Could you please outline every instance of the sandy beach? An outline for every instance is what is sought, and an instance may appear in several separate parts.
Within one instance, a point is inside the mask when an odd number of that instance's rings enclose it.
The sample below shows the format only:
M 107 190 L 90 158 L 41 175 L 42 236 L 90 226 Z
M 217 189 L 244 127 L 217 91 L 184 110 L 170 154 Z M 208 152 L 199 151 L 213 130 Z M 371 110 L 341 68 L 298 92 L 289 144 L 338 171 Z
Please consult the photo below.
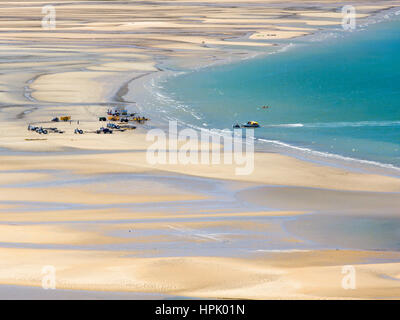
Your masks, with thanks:
M 135 100 L 135 85 L 142 79 L 162 74 L 165 66 L 192 67 L 245 58 L 278 45 L 279 41 L 310 35 L 321 29 L 342 24 L 341 6 L 333 1 L 309 1 L 299 4 L 292 1 L 239 0 L 188 2 L 180 1 L 146 1 L 122 3 L 111 1 L 82 2 L 76 1 L 56 2 L 57 25 L 55 30 L 41 29 L 42 7 L 51 1 L 1 2 L 0 37 L 0 223 L 0 299 L 10 295 L 22 299 L 106 299 L 164 299 L 168 297 L 263 299 L 399 299 L 400 253 L 390 247 L 390 238 L 380 239 L 379 233 L 371 242 L 362 241 L 370 231 L 367 225 L 353 234 L 342 232 L 342 242 L 335 238 L 335 231 L 348 223 L 357 223 L 366 219 L 386 219 L 383 223 L 398 226 L 400 182 L 398 177 L 345 169 L 301 160 L 277 153 L 255 152 L 254 171 L 248 175 L 235 175 L 236 164 L 150 164 L 146 159 L 146 153 L 151 143 L 146 137 L 148 130 L 159 127 L 159 117 L 140 109 Z M 121 106 L 150 118 L 146 124 L 138 124 L 136 129 L 107 135 L 92 133 L 100 127 L 98 118 L 106 115 L 107 109 Z M 399 1 L 353 1 L 360 19 L 400 5 Z M 55 266 L 57 291 L 41 290 L 44 266 Z M 347 290 L 342 287 L 343 266 L 353 266 L 357 273 L 357 290 Z M 66 132 L 42 135 L 26 129 L 29 124 L 59 128 Z M 51 118 L 70 115 L 72 122 L 51 123 Z M 73 134 L 77 125 L 89 133 L 81 135 Z M 342 221 L 332 225 L 338 215 Z

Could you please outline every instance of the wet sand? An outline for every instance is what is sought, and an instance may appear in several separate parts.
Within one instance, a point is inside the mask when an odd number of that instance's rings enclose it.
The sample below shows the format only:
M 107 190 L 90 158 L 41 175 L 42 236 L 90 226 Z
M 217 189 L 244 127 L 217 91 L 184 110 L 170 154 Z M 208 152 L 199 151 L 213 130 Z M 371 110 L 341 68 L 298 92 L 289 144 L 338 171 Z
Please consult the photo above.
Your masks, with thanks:
M 180 299 L 183 297 L 177 297 L 158 294 L 151 294 L 128 292 L 115 292 L 93 291 L 76 290 L 52 289 L 45 289 L 34 287 L 4 285 L 0 285 L 0 295 L 3 300 L 152 300 L 175 299 Z
M 257 187 L 246 190 L 238 194 L 238 198 L 260 205 L 267 206 L 272 209 L 277 208 L 288 210 L 298 209 L 310 212 L 327 213 L 345 213 L 349 215 L 396 216 L 400 215 L 400 196 L 399 192 L 377 192 L 347 191 L 298 187 L 274 187 Z
M 98 116 L 104 115 L 109 106 L 126 106 L 133 112 L 140 108 L 127 90 L 135 91 L 135 80 L 160 73 L 163 65 L 195 66 L 246 57 L 278 45 L 279 40 L 314 33 L 319 28 L 341 25 L 340 7 L 332 1 L 308 2 L 300 6 L 289 1 L 279 4 L 272 1 L 234 1 L 173 2 L 131 2 L 124 4 L 112 1 L 91 3 L 74 1 L 57 5 L 57 30 L 42 30 L 40 24 L 42 2 L 2 3 L 0 7 L 4 14 L 0 21 L 0 62 L 3 71 L 0 77 L 0 242 L 0 298 L 72 298 L 163 299 L 166 295 L 191 297 L 264 299 L 387 298 L 399 297 L 399 255 L 396 246 L 386 245 L 396 234 L 396 228 L 390 229 L 390 237 L 370 246 L 348 245 L 353 239 L 364 239 L 373 221 L 355 236 L 348 233 L 352 228 L 341 230 L 342 243 L 333 242 L 334 231 L 322 238 L 315 230 L 329 227 L 336 217 L 377 217 L 381 212 L 397 220 L 400 179 L 374 174 L 360 173 L 302 161 L 274 153 L 255 153 L 255 172 L 247 176 L 235 176 L 235 165 L 150 165 L 146 160 L 146 131 L 154 125 L 151 121 L 135 130 L 107 135 L 86 134 L 79 136 L 73 134 L 76 122 L 56 124 L 66 133 L 42 136 L 26 130 L 28 123 L 48 123 L 52 117 L 69 114 L 87 131 L 99 128 Z M 44 265 L 55 266 L 57 289 L 78 291 L 57 291 L 53 295 L 41 289 Z M 341 287 L 342 267 L 350 263 L 357 268 L 357 290 L 345 290 Z M 384 1 L 378 6 L 367 1 L 357 1 L 360 17 L 400 4 L 396 1 Z M 316 214 L 329 220 L 313 219 Z

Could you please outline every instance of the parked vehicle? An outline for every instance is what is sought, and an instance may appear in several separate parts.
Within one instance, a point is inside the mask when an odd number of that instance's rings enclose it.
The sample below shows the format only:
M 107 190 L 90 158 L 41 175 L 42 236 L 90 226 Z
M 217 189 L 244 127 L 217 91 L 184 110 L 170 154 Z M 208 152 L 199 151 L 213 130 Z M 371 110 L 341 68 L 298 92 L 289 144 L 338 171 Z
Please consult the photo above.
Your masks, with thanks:
M 113 123 L 108 123 L 107 126 L 107 128 L 115 129 L 119 130 L 117 129 L 120 129 L 120 126 Z
M 108 120 L 113 121 L 119 121 L 120 119 L 120 117 L 118 116 L 110 116 L 109 115 Z
M 38 128 L 36 130 L 37 133 L 42 134 L 48 134 L 48 131 L 47 130 L 42 128 L 42 127 Z
M 243 127 L 248 128 L 257 128 L 261 126 L 257 123 L 259 122 L 254 121 L 250 121 L 245 124 L 241 126 Z
M 106 117 L 99 117 L 99 121 L 107 121 Z
M 101 127 L 103 128 L 101 128 L 95 132 L 98 134 L 102 134 L 100 133 L 107 134 L 112 134 L 113 132 L 113 131 L 107 128 Z
M 33 126 L 29 124 L 28 126 L 28 130 L 31 131 L 36 131 L 38 128 L 39 127 Z
M 75 134 L 83 134 L 83 130 L 76 128 L 74 131 Z

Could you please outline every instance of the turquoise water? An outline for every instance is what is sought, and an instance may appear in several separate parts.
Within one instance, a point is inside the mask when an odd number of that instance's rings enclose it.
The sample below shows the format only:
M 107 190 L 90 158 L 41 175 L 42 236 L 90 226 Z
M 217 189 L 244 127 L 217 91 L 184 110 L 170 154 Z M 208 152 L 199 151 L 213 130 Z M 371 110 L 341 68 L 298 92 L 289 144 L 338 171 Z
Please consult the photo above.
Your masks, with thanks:
M 315 150 L 327 154 L 400 166 L 400 21 L 392 21 L 368 26 L 367 30 L 349 33 L 339 33 L 334 37 L 321 41 L 310 41 L 302 40 L 286 51 L 236 63 L 206 68 L 171 78 L 161 84 L 160 92 L 170 107 L 167 111 L 170 118 L 177 118 L 184 122 L 197 127 L 222 129 L 231 127 L 236 122 L 242 123 L 252 120 L 258 121 L 263 127 L 255 131 L 256 137 L 267 143 L 271 141 L 301 150 Z M 270 109 L 261 109 L 262 105 L 269 105 Z

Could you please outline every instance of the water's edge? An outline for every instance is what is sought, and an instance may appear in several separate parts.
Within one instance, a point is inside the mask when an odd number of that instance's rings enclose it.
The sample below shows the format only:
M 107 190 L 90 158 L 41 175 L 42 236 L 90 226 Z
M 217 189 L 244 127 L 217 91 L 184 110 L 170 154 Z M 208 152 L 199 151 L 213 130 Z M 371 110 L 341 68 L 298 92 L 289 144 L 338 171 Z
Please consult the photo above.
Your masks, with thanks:
M 181 75 L 195 72 L 220 65 L 241 63 L 249 59 L 263 58 L 271 54 L 276 54 L 288 50 L 293 50 L 296 46 L 296 41 L 323 41 L 332 36 L 333 32 L 344 31 L 337 29 L 332 30 L 327 28 L 316 33 L 292 40 L 288 43 L 283 43 L 275 48 L 273 52 L 255 52 L 249 51 L 247 56 L 241 58 L 235 57 L 227 61 L 222 61 L 217 59 L 208 63 L 199 64 L 195 68 L 189 69 L 184 69 L 173 67 L 165 61 L 159 62 L 157 66 L 159 71 L 134 80 L 128 85 L 127 92 L 120 98 L 124 101 L 137 103 L 141 112 L 157 111 L 152 113 L 152 126 L 167 130 L 168 126 L 168 121 L 175 119 L 180 127 L 190 127 L 196 130 L 206 130 L 202 128 L 184 122 L 179 119 L 169 117 L 163 110 L 156 107 L 161 94 L 158 89 L 160 88 L 160 83 Z M 280 141 L 271 140 L 256 138 L 256 150 L 259 152 L 275 152 L 302 160 L 323 165 L 342 168 L 352 171 L 377 174 L 389 176 L 400 177 L 400 168 L 391 164 L 368 160 L 349 157 L 296 146 Z M 360 31 L 364 31 L 369 25 L 379 23 L 384 23 L 391 20 L 398 15 L 398 8 L 392 8 L 377 12 L 377 13 L 363 20 L 359 25 Z M 170 97 L 162 96 L 163 100 Z

